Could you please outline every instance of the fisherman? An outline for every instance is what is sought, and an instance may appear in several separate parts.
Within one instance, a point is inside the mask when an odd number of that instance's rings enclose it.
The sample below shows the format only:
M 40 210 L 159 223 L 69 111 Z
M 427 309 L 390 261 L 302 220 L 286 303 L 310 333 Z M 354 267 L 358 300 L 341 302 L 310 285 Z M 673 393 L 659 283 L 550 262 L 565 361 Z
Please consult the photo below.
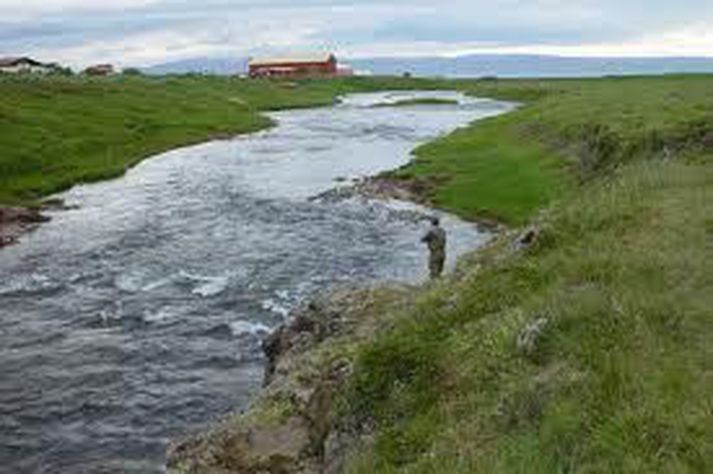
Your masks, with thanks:
M 440 222 L 439 217 L 430 217 L 431 227 L 420 241 L 427 244 L 430 252 L 429 265 L 430 276 L 432 280 L 440 277 L 443 271 L 446 257 L 446 246 L 447 240 L 446 233 L 442 227 L 440 227 Z

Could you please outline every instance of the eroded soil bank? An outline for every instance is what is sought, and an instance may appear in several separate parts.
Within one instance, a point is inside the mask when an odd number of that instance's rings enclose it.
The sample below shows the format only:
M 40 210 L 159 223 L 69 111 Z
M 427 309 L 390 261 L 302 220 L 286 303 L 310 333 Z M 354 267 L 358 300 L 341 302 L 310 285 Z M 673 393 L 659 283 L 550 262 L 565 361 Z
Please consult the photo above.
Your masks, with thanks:
M 352 371 L 353 357 L 358 346 L 388 326 L 388 320 L 380 319 L 379 315 L 408 306 L 415 289 L 405 286 L 363 288 L 344 288 L 320 295 L 294 312 L 291 322 L 281 327 L 264 342 L 267 359 L 264 389 L 245 413 L 233 416 L 206 433 L 175 444 L 170 449 L 168 465 L 170 473 L 231 473 L 236 472 L 303 473 L 340 472 L 344 459 L 368 433 L 364 426 L 337 424 L 336 401 Z
M 0 248 L 15 244 L 23 234 L 36 228 L 39 224 L 49 221 L 49 218 L 43 215 L 39 209 L 26 208 L 22 207 L 0 207 Z

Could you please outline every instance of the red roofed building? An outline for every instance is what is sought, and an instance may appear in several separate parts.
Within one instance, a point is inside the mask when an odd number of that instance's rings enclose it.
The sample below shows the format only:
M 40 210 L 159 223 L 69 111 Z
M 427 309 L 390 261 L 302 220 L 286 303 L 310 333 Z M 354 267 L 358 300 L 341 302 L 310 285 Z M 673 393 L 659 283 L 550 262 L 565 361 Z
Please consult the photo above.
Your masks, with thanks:
M 324 54 L 320 55 L 267 58 L 255 58 L 250 60 L 249 65 L 249 76 L 253 78 L 270 77 L 325 77 L 336 76 L 338 73 L 338 62 L 336 57 L 332 54 Z

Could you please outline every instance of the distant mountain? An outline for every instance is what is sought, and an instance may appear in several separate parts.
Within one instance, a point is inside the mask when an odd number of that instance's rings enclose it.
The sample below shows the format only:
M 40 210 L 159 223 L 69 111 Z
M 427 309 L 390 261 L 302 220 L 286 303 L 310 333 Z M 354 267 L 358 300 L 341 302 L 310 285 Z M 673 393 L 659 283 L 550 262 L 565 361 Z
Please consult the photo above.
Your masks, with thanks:
M 142 69 L 143 73 L 154 75 L 175 74 L 198 73 L 220 75 L 231 75 L 245 73 L 247 70 L 248 58 L 195 58 L 160 64 Z
M 400 75 L 407 72 L 417 76 L 474 77 L 490 76 L 507 77 L 592 77 L 611 75 L 646 75 L 650 74 L 707 72 L 713 74 L 713 58 L 689 58 L 679 57 L 657 58 L 586 58 L 533 55 L 469 55 L 452 58 L 389 58 L 355 59 L 342 58 L 341 61 L 350 65 L 358 72 L 367 72 L 373 74 Z M 143 69 L 148 74 L 188 73 L 190 72 L 223 75 L 229 75 L 246 72 L 248 59 L 244 58 L 198 58 L 163 64 Z
M 453 58 L 386 58 L 353 60 L 348 62 L 357 70 L 368 71 L 374 74 L 401 74 L 408 72 L 416 76 L 477 77 L 489 76 L 508 77 L 594 77 L 610 75 L 639 75 L 692 72 L 713 72 L 713 58 L 583 58 L 533 55 L 470 55 Z

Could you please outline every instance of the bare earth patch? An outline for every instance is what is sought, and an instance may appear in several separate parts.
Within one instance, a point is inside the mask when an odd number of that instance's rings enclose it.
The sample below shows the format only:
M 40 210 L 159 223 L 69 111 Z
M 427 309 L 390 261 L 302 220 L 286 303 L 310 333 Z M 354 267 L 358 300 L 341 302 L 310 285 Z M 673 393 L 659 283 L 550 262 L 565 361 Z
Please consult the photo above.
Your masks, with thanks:
M 41 223 L 49 221 L 50 218 L 42 214 L 40 209 L 19 207 L 0 207 L 0 248 L 15 244 L 23 234 L 35 229 Z

